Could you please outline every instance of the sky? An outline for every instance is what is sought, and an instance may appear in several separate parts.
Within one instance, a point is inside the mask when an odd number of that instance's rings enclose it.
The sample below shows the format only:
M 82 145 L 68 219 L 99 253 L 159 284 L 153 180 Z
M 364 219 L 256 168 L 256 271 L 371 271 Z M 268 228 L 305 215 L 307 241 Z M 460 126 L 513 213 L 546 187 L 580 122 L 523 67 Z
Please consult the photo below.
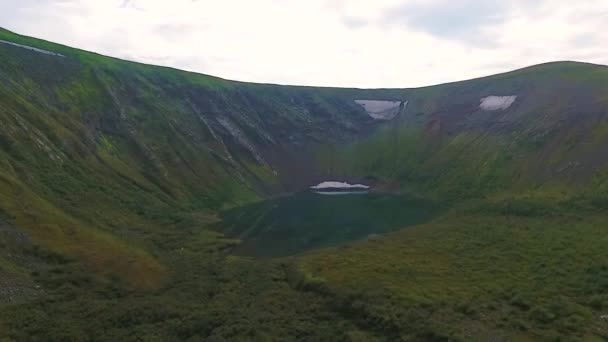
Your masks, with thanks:
M 372 88 L 385 87 L 416 87 L 479 77 L 550 61 L 573 60 L 608 65 L 608 0 L 267 0 L 0 0 L 0 26 L 16 32 L 124 59 L 194 71 L 235 80 L 268 83 Z

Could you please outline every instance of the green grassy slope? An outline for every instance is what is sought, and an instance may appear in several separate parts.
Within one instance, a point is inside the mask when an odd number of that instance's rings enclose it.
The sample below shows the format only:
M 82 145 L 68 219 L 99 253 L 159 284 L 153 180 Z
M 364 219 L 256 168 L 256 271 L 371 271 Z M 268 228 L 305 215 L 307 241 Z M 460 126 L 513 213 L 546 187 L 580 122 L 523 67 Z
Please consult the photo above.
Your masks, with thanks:
M 91 335 L 103 340 L 212 338 L 243 339 L 271 337 L 287 340 L 302 336 L 315 340 L 338 337 L 345 332 L 364 333 L 342 316 L 323 309 L 326 300 L 291 288 L 281 265 L 271 261 L 268 265 L 240 259 L 226 258 L 225 251 L 236 243 L 206 229 L 218 209 L 256 200 L 268 192 L 283 191 L 287 185 L 280 177 L 292 178 L 277 160 L 289 166 L 287 152 L 327 141 L 346 140 L 365 130 L 370 120 L 362 109 L 342 97 L 341 90 L 242 84 L 184 72 L 121 61 L 0 30 L 0 39 L 59 53 L 66 57 L 49 55 L 0 42 L 0 188 L 0 213 L 16 234 L 2 236 L 0 292 L 6 294 L 0 316 L 0 336 L 15 339 L 81 340 Z
M 497 76 L 470 81 L 407 91 L 405 97 L 412 101 L 405 115 L 373 136 L 338 150 L 331 162 L 343 172 L 374 176 L 438 196 L 459 199 L 509 190 L 515 192 L 542 187 L 574 192 L 598 179 L 606 169 L 608 156 L 604 151 L 608 138 L 606 129 L 608 109 L 608 67 L 566 62 L 547 64 Z M 479 107 L 479 99 L 490 95 L 518 95 L 517 101 L 506 111 L 482 111 Z M 326 151 L 319 159 L 327 163 L 328 158 Z
M 608 336 L 608 330 L 602 316 L 607 308 L 606 275 L 605 268 L 608 258 L 604 248 L 608 218 L 604 210 L 587 206 L 575 201 L 557 201 L 543 198 L 536 207 L 543 209 L 532 212 L 526 204 L 521 211 L 513 210 L 508 214 L 504 202 L 458 209 L 430 223 L 391 234 L 380 240 L 356 243 L 349 248 L 331 249 L 310 253 L 299 260 L 300 286 L 316 293 L 337 298 L 341 310 L 359 310 L 359 319 L 371 325 L 378 325 L 395 339 L 484 341 L 531 340 L 600 340 Z
M 608 193 L 606 180 L 608 136 L 605 129 L 608 116 L 608 67 L 576 63 L 553 63 L 482 79 L 408 91 L 407 96 L 413 102 L 406 115 L 364 139 L 319 154 L 319 160 L 345 174 L 354 174 L 384 181 L 387 189 L 422 194 L 454 204 L 452 211 L 430 223 L 388 235 L 383 240 L 355 243 L 351 247 L 323 250 L 305 255 L 298 260 L 299 287 L 337 300 L 337 310 L 358 312 L 360 321 L 389 334 L 390 339 L 410 340 L 601 340 L 608 337 L 603 315 L 607 311 L 604 266 L 608 261 L 603 249 L 608 220 L 605 210 Z M 479 99 L 491 95 L 519 95 L 516 103 L 506 111 L 484 112 L 478 109 Z
M 602 250 L 608 203 L 608 67 L 569 62 L 546 64 L 486 78 L 419 89 L 342 89 L 250 84 L 115 59 L 0 30 L 0 39 L 65 55 L 59 57 L 0 42 L 0 295 L 0 337 L 12 340 L 139 340 L 402 340 L 573 339 L 608 337 L 602 315 L 607 309 L 604 273 L 608 260 Z M 219 211 L 306 186 L 325 177 L 365 178 L 381 189 L 410 193 L 448 204 L 454 209 L 425 224 L 377 239 L 281 259 L 259 260 L 228 255 L 237 242 L 212 231 Z M 407 109 L 389 122 L 373 121 L 354 99 L 408 100 Z M 491 95 L 518 95 L 518 99 L 509 110 L 490 112 L 479 110 L 479 99 Z
M 1 170 L 6 186 L 24 194 L 20 204 L 33 208 L 20 208 L 9 201 L 17 196 L 10 195 L 1 207 L 10 216 L 16 217 L 29 210 L 41 215 L 40 211 L 48 211 L 50 215 L 64 215 L 71 220 L 82 220 L 84 224 L 137 241 L 149 233 L 151 224 L 172 224 L 193 212 L 208 211 L 255 199 L 269 187 L 279 187 L 273 159 L 282 159 L 280 154 L 265 153 L 267 150 L 297 148 L 309 142 L 330 137 L 335 140 L 353 133 L 341 128 L 366 119 L 355 105 L 329 99 L 330 94 L 314 94 L 311 89 L 283 88 L 272 86 L 254 86 L 162 68 L 121 61 L 1 31 L 0 39 L 59 53 L 66 57 L 53 56 L 6 44 L 0 44 L 1 67 L 0 113 L 3 124 L 1 130 Z M 47 222 L 58 225 L 58 235 L 67 229 L 62 223 Z M 336 120 L 329 124 L 325 113 L 334 113 Z M 346 112 L 360 115 L 342 120 Z M 53 238 L 46 238 L 45 244 L 53 246 Z M 55 206 L 47 210 L 43 201 Z M 42 222 L 54 219 L 46 216 Z

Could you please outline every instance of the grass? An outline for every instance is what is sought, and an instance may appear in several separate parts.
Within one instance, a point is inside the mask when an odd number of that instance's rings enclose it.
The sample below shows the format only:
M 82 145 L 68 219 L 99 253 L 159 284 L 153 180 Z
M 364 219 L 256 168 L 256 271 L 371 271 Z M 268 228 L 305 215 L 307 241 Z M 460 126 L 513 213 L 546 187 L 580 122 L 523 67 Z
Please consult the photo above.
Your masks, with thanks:
M 90 269 L 91 273 L 97 275 L 101 281 L 118 276 L 127 283 L 136 287 L 155 287 L 160 285 L 165 273 L 163 265 L 143 250 L 127 244 L 113 236 L 98 230 L 74 219 L 49 203 L 38 197 L 10 178 L 1 178 L 0 183 L 1 194 L 0 199 L 3 210 L 10 213 L 12 221 L 24 231 L 36 246 L 54 251 L 69 258 L 82 259 Z
M 323 279 L 324 288 L 335 296 L 347 301 L 351 308 L 364 308 L 368 322 L 381 321 L 393 327 L 401 338 L 422 338 L 431 332 L 454 340 L 482 340 L 493 333 L 503 337 L 524 336 L 534 339 L 552 340 L 557 338 L 580 339 L 593 334 L 605 338 L 608 333 L 600 318 L 606 307 L 605 287 L 607 279 L 603 267 L 608 261 L 608 254 L 604 251 L 606 214 L 596 209 L 584 210 L 529 211 L 498 214 L 484 206 L 464 214 L 456 211 L 430 223 L 393 233 L 377 241 L 364 241 L 345 248 L 325 250 L 308 255 L 298 261 L 300 270 L 314 279 Z

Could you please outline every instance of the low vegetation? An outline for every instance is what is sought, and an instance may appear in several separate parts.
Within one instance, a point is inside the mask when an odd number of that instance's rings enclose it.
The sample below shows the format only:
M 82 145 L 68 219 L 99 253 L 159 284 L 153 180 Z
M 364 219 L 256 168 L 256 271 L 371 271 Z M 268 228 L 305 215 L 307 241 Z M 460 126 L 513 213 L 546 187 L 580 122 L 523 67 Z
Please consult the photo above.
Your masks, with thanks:
M 564 340 L 600 338 L 608 337 L 604 315 L 607 309 L 605 266 L 607 262 L 605 227 L 608 218 L 601 209 L 581 206 L 566 209 L 563 204 L 553 204 L 548 199 L 541 209 L 505 212 L 504 208 L 514 208 L 522 204 L 504 203 L 478 206 L 464 210 L 457 209 L 433 222 L 390 234 L 379 240 L 362 242 L 340 248 L 319 251 L 303 256 L 298 262 L 300 271 L 313 281 L 318 293 L 330 294 L 346 301 L 351 309 L 365 312 L 364 320 L 372 327 L 376 321 L 392 327 L 394 334 L 404 339 L 469 340 Z

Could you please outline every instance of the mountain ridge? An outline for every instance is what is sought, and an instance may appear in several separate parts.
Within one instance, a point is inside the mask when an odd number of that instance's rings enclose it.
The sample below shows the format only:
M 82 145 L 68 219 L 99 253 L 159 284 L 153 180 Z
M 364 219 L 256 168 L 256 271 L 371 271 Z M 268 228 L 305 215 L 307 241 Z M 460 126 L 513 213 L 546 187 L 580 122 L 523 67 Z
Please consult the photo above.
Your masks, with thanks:
M 282 86 L 306 88 L 346 89 L 359 90 L 412 90 L 439 86 L 490 78 L 499 76 L 548 66 L 564 64 L 581 64 L 598 67 L 605 67 L 608 65 L 571 60 L 561 60 L 549 61 L 528 66 L 518 68 L 490 75 L 452 81 L 415 87 L 374 87 L 370 88 L 366 87 L 340 87 L 312 85 L 299 85 L 265 82 L 250 82 L 231 79 L 195 71 L 191 71 L 180 69 L 175 67 L 158 65 L 121 58 L 108 56 L 101 53 L 93 52 L 57 43 L 47 40 L 20 35 L 7 29 L 0 27 L 0 31 L 3 31 L 19 41 L 25 42 L 27 38 L 34 39 L 30 41 L 36 45 L 43 44 L 73 51 L 75 50 L 82 53 L 97 56 L 122 62 L 131 63 L 149 67 L 163 68 L 189 74 L 198 75 L 215 79 L 222 81 L 247 84 L 275 86 Z

